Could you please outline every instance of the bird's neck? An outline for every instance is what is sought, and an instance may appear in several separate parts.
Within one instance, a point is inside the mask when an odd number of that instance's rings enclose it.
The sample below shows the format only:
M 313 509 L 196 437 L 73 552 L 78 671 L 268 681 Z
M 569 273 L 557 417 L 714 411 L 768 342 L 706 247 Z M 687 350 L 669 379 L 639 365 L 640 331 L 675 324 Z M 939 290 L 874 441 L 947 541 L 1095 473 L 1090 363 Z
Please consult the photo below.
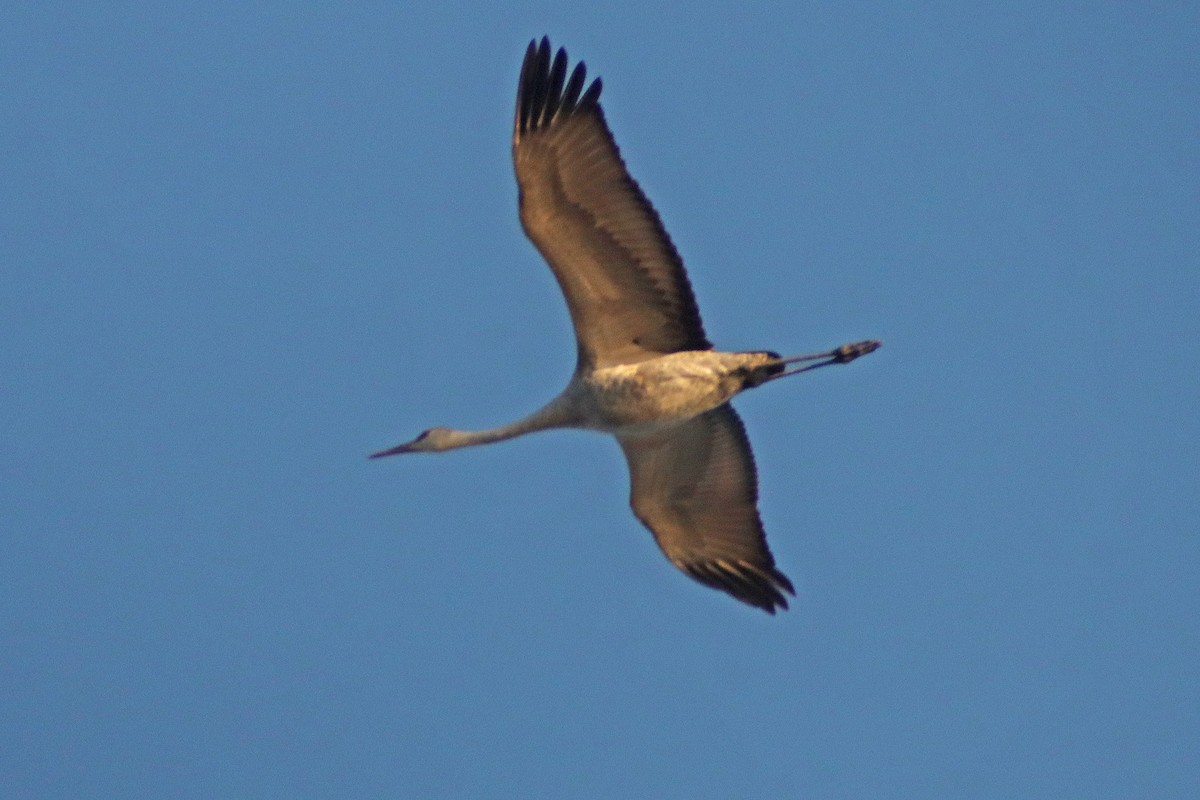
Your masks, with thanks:
M 507 425 L 485 430 L 473 431 L 453 430 L 453 437 L 444 449 L 452 449 L 493 443 L 510 439 L 537 431 L 568 427 L 578 423 L 571 403 L 564 396 L 560 395 L 545 406 L 527 417 Z

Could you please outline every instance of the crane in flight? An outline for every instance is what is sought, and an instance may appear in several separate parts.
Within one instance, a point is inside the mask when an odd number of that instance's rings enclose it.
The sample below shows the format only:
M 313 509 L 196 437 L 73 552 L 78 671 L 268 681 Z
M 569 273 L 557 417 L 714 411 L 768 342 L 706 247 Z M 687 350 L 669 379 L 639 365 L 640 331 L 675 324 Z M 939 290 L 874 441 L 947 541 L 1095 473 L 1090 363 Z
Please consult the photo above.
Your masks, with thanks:
M 513 154 L 523 229 L 548 263 L 566 299 L 577 342 L 577 366 L 565 389 L 537 412 L 510 424 L 481 432 L 432 427 L 410 442 L 372 454 L 371 459 L 403 453 L 437 452 L 497 442 L 541 430 L 564 428 L 590 429 L 614 435 L 626 457 L 631 477 L 631 507 L 672 563 L 691 578 L 772 614 L 796 592 L 768 549 L 758 509 L 756 468 L 743 423 L 728 402 L 738 393 L 776 379 L 834 364 L 845 364 L 880 347 L 881 341 L 867 340 L 819 353 L 784 358 L 771 351 L 723 352 L 714 350 L 706 335 L 682 261 L 651 204 L 627 171 L 599 104 L 602 82 L 596 77 L 585 90 L 586 68 L 580 61 L 568 75 L 568 56 L 561 47 L 552 58 L 548 37 L 529 44 L 520 73 L 513 134 Z

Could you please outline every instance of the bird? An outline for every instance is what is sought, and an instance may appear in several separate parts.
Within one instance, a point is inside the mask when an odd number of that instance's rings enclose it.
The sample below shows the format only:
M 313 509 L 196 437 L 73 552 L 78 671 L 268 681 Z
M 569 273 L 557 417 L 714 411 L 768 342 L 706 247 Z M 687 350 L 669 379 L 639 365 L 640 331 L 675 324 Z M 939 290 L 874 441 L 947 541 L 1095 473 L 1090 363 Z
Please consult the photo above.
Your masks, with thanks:
M 432 427 L 410 441 L 369 455 L 370 459 L 409 453 L 433 453 L 497 442 L 548 429 L 579 428 L 614 435 L 627 461 L 630 475 L 630 505 L 669 561 L 692 579 L 770 614 L 786 609 L 795 586 L 778 568 L 767 544 L 758 506 L 757 472 L 744 424 L 729 402 L 736 394 L 774 380 L 830 365 L 848 363 L 881 347 L 880 340 L 865 340 L 814 354 L 784 357 L 773 351 L 725 352 L 715 350 L 707 337 L 683 262 L 652 205 L 628 172 L 599 102 L 603 84 L 599 76 L 587 85 L 587 67 L 581 60 L 568 74 L 568 55 L 561 46 L 553 56 L 548 36 L 529 43 L 519 75 L 512 144 L 521 227 L 551 268 L 568 306 L 577 345 L 576 366 L 564 390 L 537 411 L 511 424 L 480 432 Z

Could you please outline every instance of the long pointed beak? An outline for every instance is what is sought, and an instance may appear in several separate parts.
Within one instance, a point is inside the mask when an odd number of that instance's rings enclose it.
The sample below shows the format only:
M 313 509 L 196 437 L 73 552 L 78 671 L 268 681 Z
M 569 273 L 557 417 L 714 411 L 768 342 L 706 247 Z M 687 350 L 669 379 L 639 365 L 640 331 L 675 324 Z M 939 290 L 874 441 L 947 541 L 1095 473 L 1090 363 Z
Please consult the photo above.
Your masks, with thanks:
M 394 447 L 376 452 L 368 456 L 369 459 L 374 459 L 393 455 L 406 453 L 410 452 L 410 443 L 405 443 Z

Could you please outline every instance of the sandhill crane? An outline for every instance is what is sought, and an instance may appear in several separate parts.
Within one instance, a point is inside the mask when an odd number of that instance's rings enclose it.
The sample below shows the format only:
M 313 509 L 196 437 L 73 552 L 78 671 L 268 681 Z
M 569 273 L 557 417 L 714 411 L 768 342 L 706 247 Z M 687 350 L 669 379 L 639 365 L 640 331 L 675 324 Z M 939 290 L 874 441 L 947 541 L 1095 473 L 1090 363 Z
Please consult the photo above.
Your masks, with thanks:
M 584 90 L 587 69 L 581 61 L 567 77 L 568 56 L 561 47 L 552 60 L 548 38 L 529 43 L 519 81 L 513 136 L 513 151 L 522 227 L 548 263 L 564 294 L 577 339 L 577 366 L 565 389 L 543 408 L 512 424 L 481 432 L 432 427 L 412 441 L 372 454 L 371 459 L 402 453 L 435 452 L 501 441 L 536 431 L 559 428 L 582 428 L 614 434 L 626 457 L 631 477 L 631 507 L 672 563 L 691 578 L 772 614 L 787 607 L 786 593 L 795 594 L 791 581 L 777 569 L 767 545 L 757 506 L 757 475 L 744 425 L 728 402 L 739 392 L 782 377 L 833 364 L 845 364 L 880 347 L 879 340 L 862 341 L 822 353 L 784 358 L 773 352 L 717 352 L 708 341 L 683 264 L 657 214 L 626 169 L 599 105 L 602 83 L 598 77 Z M 788 364 L 812 362 L 789 370 Z

